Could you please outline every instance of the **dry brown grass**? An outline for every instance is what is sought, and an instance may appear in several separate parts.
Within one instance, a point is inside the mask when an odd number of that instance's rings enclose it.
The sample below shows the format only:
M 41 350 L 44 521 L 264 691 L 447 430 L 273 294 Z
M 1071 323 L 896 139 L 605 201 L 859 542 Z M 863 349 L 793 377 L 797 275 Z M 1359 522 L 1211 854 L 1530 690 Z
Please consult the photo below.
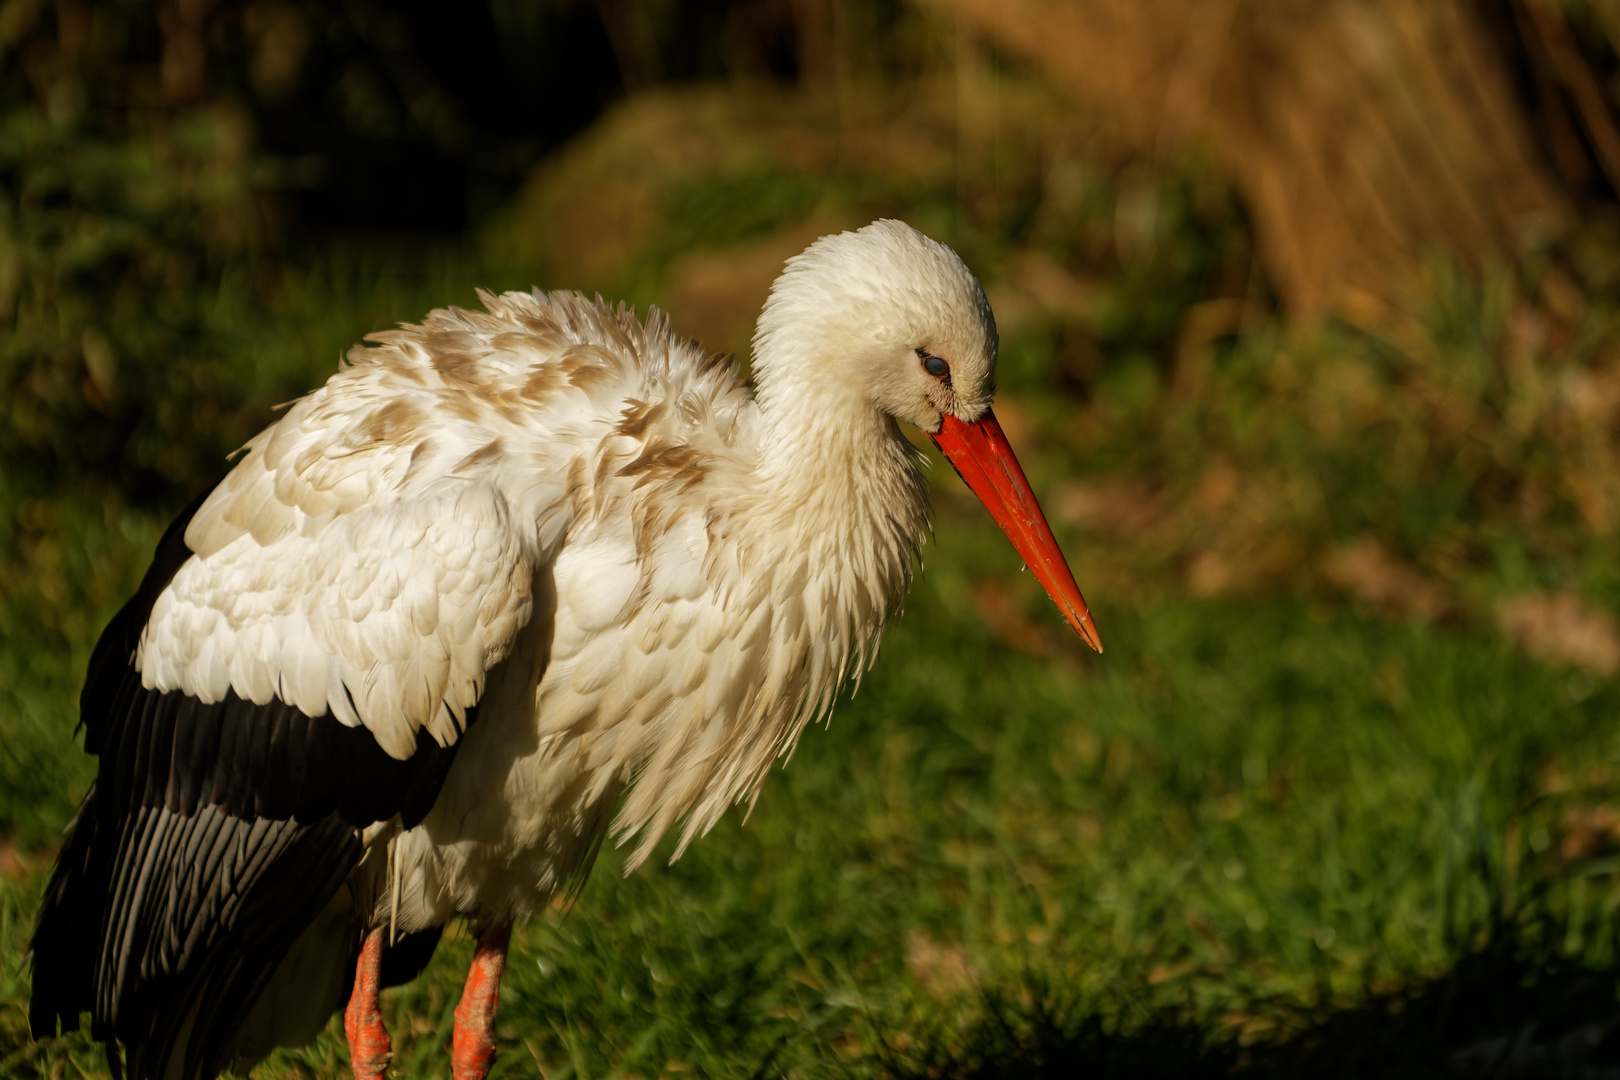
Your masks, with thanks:
M 1620 141 L 1596 83 L 1553 2 L 1521 0 L 1501 20 L 1462 0 L 1130 0 L 933 0 L 937 6 L 1035 66 L 1108 119 L 1119 138 L 1151 156 L 1193 144 L 1211 151 L 1245 199 L 1269 276 L 1294 314 L 1308 320 L 1330 313 L 1381 328 L 1390 308 L 1411 312 L 1426 258 L 1440 249 L 1476 268 L 1542 251 L 1576 223 L 1572 196 L 1595 171 L 1620 167 Z M 1523 98 L 1499 38 L 1516 32 L 1549 74 L 1541 114 Z

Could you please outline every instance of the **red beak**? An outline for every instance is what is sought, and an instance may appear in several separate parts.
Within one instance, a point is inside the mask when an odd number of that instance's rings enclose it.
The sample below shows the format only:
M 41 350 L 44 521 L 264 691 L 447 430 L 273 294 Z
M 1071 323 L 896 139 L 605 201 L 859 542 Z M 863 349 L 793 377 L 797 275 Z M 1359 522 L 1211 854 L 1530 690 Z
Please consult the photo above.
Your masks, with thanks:
M 938 433 L 930 436 L 961 478 L 981 500 L 1073 628 L 1097 652 L 1102 653 L 1100 638 L 1085 602 L 1017 460 L 993 412 L 987 409 L 982 418 L 971 425 L 947 414 Z

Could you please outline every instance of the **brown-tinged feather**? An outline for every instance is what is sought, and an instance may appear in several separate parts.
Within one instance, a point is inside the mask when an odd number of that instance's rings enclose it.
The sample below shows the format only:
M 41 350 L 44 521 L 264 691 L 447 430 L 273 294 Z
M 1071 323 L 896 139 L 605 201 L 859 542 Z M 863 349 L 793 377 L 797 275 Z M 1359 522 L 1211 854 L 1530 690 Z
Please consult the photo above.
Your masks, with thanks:
M 460 389 L 447 389 L 438 395 L 437 402 L 451 417 L 472 423 L 478 422 L 481 417 L 477 403 L 471 395 Z
M 306 472 L 325 455 L 325 446 L 318 442 L 313 442 L 302 450 L 294 460 L 294 472 L 301 475 Z
M 388 372 L 392 375 L 419 386 L 426 386 L 426 381 L 417 365 L 409 360 L 407 354 L 400 350 L 391 349 L 383 352 L 380 361 Z
M 635 355 L 640 351 L 637 347 L 635 338 L 640 336 L 641 327 L 635 318 L 634 310 L 621 303 L 615 317 L 602 322 L 602 329 L 609 340 L 607 348 L 621 355 Z
M 422 327 L 414 324 L 408 324 L 400 328 L 378 331 L 365 335 L 364 340 L 378 345 L 403 349 L 410 345 L 420 334 Z M 363 359 L 370 360 L 376 358 L 382 350 L 366 348 L 357 344 L 350 351 L 351 355 L 358 352 Z
M 588 485 L 587 468 L 584 456 L 575 456 L 570 460 L 567 471 L 565 497 L 576 518 L 585 517 L 589 506 L 590 494 Z
M 618 456 L 610 453 L 602 453 L 598 460 L 594 482 L 595 488 L 599 491 L 606 491 L 608 487 L 610 478 L 614 474 L 613 465 Z
M 557 365 L 548 363 L 534 366 L 519 391 L 520 396 L 528 403 L 534 405 L 544 404 L 561 388 L 563 376 Z
M 533 349 L 537 345 L 533 334 L 510 329 L 503 329 L 492 335 L 489 341 L 489 348 L 495 352 L 521 352 Z M 503 326 L 508 325 L 503 321 Z
M 400 479 L 399 486 L 403 487 L 410 483 L 427 464 L 430 460 L 436 445 L 432 439 L 423 439 L 412 451 L 405 474 Z
M 725 352 L 718 352 L 707 355 L 698 368 L 700 374 L 707 375 L 718 369 L 731 366 L 735 358 L 733 353 Z
M 667 402 L 652 404 L 635 399 L 629 399 L 620 422 L 614 430 L 617 435 L 638 439 L 644 435 L 649 426 L 660 418 L 667 409 Z
M 637 488 L 649 483 L 670 480 L 677 477 L 695 476 L 694 482 L 701 480 L 707 469 L 701 462 L 707 456 L 695 448 L 685 444 L 649 443 L 641 455 L 618 471 L 617 475 L 627 477 L 637 477 Z
M 536 343 L 549 350 L 561 344 L 564 339 L 562 328 L 549 310 L 527 306 L 522 307 L 508 307 L 507 312 L 509 317 L 534 335 Z
M 495 438 L 483 446 L 465 456 L 452 468 L 452 472 L 458 473 L 495 460 L 500 456 L 503 450 L 503 444 L 501 438 Z
M 617 365 L 615 358 L 603 347 L 595 345 L 574 345 L 565 350 L 557 365 L 573 387 L 589 393 L 606 379 Z M 603 322 L 604 330 L 613 324 Z
M 356 431 L 359 436 L 358 445 L 378 444 L 395 445 L 408 442 L 427 419 L 409 399 L 397 398 L 368 414 L 357 426 Z
M 428 348 L 432 366 L 447 384 L 471 387 L 477 384 L 478 366 L 480 357 L 472 353 L 450 348 L 432 348 L 433 343 L 430 339 Z

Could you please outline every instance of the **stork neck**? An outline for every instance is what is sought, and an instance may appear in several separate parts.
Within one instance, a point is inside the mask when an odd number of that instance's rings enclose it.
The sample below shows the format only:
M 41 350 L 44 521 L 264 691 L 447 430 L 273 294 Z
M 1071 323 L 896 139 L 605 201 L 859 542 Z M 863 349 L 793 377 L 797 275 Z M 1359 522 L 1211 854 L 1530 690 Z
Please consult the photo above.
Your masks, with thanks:
M 892 418 L 847 392 L 811 385 L 809 380 L 781 380 L 760 397 L 762 436 L 758 474 L 759 513 L 750 526 L 762 548 L 777 552 L 776 557 L 806 566 L 807 581 L 818 581 L 842 597 L 830 606 L 818 607 L 834 626 L 863 626 L 866 634 L 876 634 L 883 622 L 882 612 L 904 593 L 927 522 L 927 493 L 912 450 Z
M 910 449 L 894 420 L 873 406 L 853 385 L 835 380 L 819 380 L 780 374 L 759 387 L 758 400 L 763 422 L 761 477 L 771 491 L 796 499 L 815 493 L 837 494 L 846 481 L 859 488 L 905 484 L 917 472 Z

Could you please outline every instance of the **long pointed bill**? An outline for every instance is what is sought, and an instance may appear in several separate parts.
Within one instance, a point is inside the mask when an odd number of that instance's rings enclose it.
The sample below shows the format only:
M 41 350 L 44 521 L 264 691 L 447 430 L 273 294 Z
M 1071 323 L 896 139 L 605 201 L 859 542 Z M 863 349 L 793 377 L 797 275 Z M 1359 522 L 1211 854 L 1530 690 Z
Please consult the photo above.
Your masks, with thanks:
M 1103 650 L 1094 621 L 1019 464 L 993 412 L 988 409 L 982 418 L 971 425 L 946 414 L 940 431 L 930 436 L 961 478 L 981 500 L 1072 627 L 1097 653 Z

